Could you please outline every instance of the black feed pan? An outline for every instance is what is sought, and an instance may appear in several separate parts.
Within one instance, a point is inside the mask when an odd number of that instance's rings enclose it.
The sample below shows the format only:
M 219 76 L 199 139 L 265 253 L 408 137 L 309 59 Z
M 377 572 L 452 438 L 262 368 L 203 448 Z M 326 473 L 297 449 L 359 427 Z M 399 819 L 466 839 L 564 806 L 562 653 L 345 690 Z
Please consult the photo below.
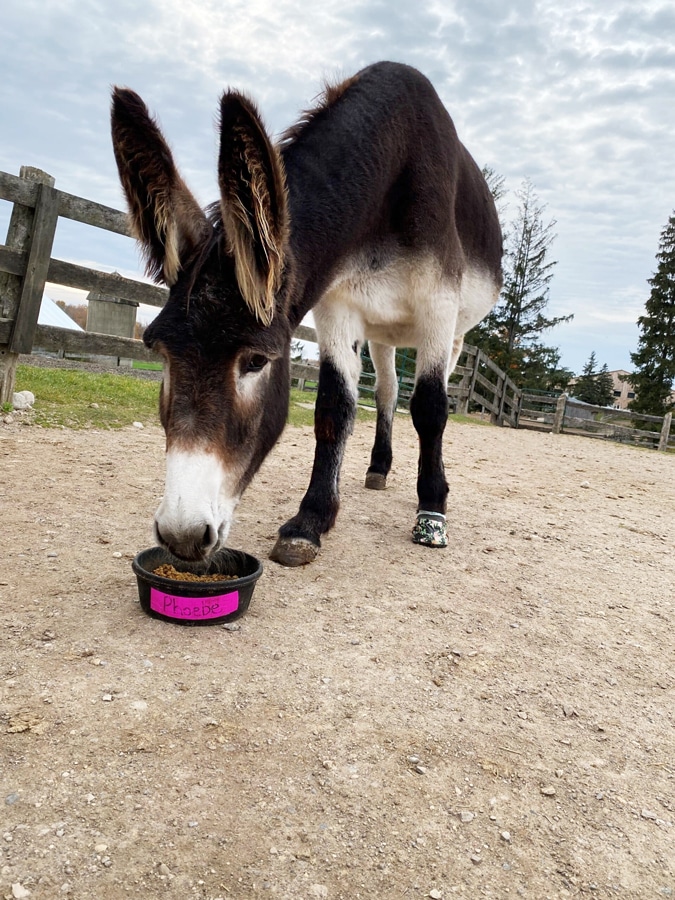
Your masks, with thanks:
M 207 563 L 188 563 L 178 560 L 161 547 L 153 547 L 139 553 L 131 564 L 137 578 L 141 606 L 148 615 L 178 624 L 191 625 L 213 625 L 231 621 L 242 615 L 248 608 L 255 585 L 263 570 L 261 562 L 256 558 L 244 552 L 225 548 L 214 554 Z M 166 564 L 172 565 L 177 571 L 201 575 L 223 574 L 224 578 L 218 581 L 183 581 L 154 574 L 155 569 Z

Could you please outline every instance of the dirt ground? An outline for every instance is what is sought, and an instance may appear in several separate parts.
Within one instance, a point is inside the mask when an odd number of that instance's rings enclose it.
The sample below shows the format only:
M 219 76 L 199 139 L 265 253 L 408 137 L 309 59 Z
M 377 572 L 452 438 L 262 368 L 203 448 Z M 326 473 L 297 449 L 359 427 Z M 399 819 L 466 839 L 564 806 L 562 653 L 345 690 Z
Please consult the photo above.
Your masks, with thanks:
M 313 449 L 312 429 L 289 429 L 244 498 L 230 543 L 266 560 L 249 610 L 235 627 L 184 628 L 145 617 L 140 607 L 130 559 L 151 541 L 151 519 L 163 488 L 163 435 L 157 427 L 98 433 L 0 425 L 2 559 L 0 571 L 0 896 L 14 898 L 308 898 L 588 897 L 675 897 L 675 636 L 673 625 L 675 468 L 672 456 L 576 437 L 449 423 L 446 442 L 452 545 L 445 551 L 417 547 L 409 541 L 415 508 L 416 440 L 409 419 L 400 420 L 395 435 L 395 462 L 386 493 L 368 492 L 362 485 L 375 426 L 361 423 L 351 441 L 342 479 L 343 509 L 316 562 L 306 569 L 284 569 L 266 559 L 278 527 L 296 508 L 307 482 Z

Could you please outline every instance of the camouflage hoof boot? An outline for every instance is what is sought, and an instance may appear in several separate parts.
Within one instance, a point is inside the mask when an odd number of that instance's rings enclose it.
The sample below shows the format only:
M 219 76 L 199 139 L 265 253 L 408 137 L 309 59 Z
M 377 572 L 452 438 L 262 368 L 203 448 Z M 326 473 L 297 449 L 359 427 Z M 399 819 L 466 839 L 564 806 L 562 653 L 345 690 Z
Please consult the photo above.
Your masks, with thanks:
M 433 547 L 447 547 L 447 542 L 446 517 L 442 513 L 420 510 L 417 514 L 417 519 L 412 531 L 413 542 L 426 546 Z

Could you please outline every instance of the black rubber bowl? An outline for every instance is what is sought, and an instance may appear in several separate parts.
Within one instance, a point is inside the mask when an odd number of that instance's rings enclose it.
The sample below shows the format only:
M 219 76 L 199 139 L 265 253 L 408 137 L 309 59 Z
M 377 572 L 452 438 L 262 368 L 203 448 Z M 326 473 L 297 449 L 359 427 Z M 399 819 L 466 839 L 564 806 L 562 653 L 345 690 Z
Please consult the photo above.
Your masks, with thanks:
M 207 563 L 188 563 L 178 560 L 162 547 L 153 547 L 139 553 L 131 564 L 137 578 L 141 607 L 150 616 L 183 625 L 213 625 L 231 621 L 239 617 L 248 609 L 256 582 L 262 574 L 263 566 L 258 559 L 244 552 L 225 548 L 213 555 Z M 226 577 L 219 581 L 183 581 L 154 574 L 154 570 L 164 564 L 173 565 L 177 571 L 202 575 L 221 574 Z

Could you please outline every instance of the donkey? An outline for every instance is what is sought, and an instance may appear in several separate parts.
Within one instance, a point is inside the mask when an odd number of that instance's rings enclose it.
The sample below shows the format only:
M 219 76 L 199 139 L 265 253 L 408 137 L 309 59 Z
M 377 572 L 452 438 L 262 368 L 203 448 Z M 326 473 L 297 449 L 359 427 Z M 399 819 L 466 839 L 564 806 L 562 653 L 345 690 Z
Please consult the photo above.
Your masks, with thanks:
M 316 449 L 310 482 L 297 514 L 282 526 L 270 558 L 288 567 L 309 563 L 316 557 L 322 536 L 334 525 L 339 508 L 339 477 L 344 448 L 354 423 L 362 343 L 367 339 L 376 372 L 377 425 L 365 487 L 383 490 L 392 462 L 392 426 L 397 396 L 395 346 L 417 347 L 416 377 L 409 411 L 419 437 L 418 508 L 412 540 L 434 548 L 448 544 L 445 521 L 447 490 L 441 444 L 448 414 L 447 381 L 461 350 L 464 334 L 491 310 L 502 286 L 502 235 L 493 199 L 482 173 L 459 139 L 452 121 L 427 77 L 409 66 L 383 61 L 326 90 L 320 102 L 274 144 L 253 102 L 238 91 L 226 91 L 220 102 L 219 201 L 203 211 L 180 176 L 163 135 L 138 94 L 126 88 L 113 89 L 111 138 L 133 230 L 145 254 L 148 274 L 171 289 L 166 305 L 145 332 L 144 342 L 164 359 L 159 415 L 166 434 L 166 487 L 154 521 L 156 541 L 184 560 L 205 559 L 226 540 L 239 499 L 285 426 L 289 402 L 291 337 L 304 316 L 312 309 L 321 353 L 315 416 Z

